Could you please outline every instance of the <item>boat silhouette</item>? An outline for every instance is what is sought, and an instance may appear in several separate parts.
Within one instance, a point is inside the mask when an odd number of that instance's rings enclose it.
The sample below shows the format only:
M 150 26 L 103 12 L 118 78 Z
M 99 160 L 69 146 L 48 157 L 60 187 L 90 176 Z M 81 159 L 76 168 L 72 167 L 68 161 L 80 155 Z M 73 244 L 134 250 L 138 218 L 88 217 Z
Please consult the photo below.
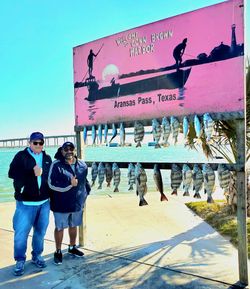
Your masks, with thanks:
M 150 77 L 135 81 L 123 84 L 115 83 L 115 80 L 111 81 L 111 85 L 99 89 L 99 85 L 94 76 L 89 77 L 83 82 L 76 82 L 74 86 L 76 88 L 87 86 L 88 90 L 88 97 L 86 97 L 87 100 L 92 101 L 102 99 L 132 95 L 139 93 L 143 93 L 163 89 L 171 89 L 182 88 L 185 84 L 190 74 L 191 68 L 186 69 L 180 69 L 176 71 L 169 73 L 165 73 L 161 75 Z

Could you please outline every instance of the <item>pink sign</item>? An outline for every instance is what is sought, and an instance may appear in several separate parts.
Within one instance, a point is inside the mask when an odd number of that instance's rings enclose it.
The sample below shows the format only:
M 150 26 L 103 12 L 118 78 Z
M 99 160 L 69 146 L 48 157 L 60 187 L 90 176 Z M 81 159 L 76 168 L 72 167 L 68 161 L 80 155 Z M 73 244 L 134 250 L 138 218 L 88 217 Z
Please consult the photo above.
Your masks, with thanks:
M 243 64 L 244 60 L 243 5 L 243 0 L 232 0 L 192 12 L 169 18 L 90 42 L 74 48 L 74 81 L 75 103 L 75 124 L 78 126 L 157 118 L 165 116 L 177 116 L 210 113 L 244 111 L 244 75 Z

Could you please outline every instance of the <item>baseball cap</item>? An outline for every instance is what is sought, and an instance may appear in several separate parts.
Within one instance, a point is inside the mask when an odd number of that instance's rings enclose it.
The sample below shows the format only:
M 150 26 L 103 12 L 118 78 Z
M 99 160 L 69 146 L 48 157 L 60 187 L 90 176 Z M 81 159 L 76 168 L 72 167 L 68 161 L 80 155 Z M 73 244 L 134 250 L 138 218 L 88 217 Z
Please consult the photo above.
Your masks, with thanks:
M 33 132 L 30 136 L 30 141 L 37 140 L 44 140 L 44 135 L 40 132 Z
M 69 147 L 75 148 L 75 145 L 71 142 L 68 141 L 66 142 L 62 145 L 62 149 L 66 149 L 64 148 Z

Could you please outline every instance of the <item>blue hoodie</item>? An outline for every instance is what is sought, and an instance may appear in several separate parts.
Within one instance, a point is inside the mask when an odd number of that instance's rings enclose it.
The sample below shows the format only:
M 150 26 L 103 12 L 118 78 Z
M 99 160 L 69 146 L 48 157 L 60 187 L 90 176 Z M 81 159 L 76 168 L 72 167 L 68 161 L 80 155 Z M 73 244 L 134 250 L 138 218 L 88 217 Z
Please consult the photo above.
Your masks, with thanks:
M 53 162 L 50 168 L 48 179 L 48 183 L 51 190 L 50 203 L 51 201 L 51 210 L 55 212 L 67 213 L 80 211 L 83 207 L 85 203 L 87 196 L 90 192 L 90 188 L 89 184 L 87 180 L 87 171 L 88 169 L 86 163 L 77 159 L 76 160 L 74 171 L 70 164 L 66 163 L 63 158 L 59 157 L 58 160 Z M 72 177 L 76 177 L 78 180 L 78 185 L 74 187 L 71 185 L 71 181 Z

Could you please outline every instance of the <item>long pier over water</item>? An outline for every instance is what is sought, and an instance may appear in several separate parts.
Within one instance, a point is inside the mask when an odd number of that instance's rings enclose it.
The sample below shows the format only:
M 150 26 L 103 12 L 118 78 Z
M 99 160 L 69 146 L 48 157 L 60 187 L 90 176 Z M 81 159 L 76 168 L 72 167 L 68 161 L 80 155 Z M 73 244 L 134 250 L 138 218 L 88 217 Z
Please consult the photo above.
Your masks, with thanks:
M 46 147 L 50 147 L 62 145 L 64 142 L 69 141 L 76 143 L 76 135 L 59 135 L 55 136 L 47 136 L 44 138 Z M 6 139 L 0 140 L 0 148 L 8 148 L 21 147 L 25 147 L 28 145 L 29 141 L 29 137 L 25 137 L 27 138 L 20 138 Z

